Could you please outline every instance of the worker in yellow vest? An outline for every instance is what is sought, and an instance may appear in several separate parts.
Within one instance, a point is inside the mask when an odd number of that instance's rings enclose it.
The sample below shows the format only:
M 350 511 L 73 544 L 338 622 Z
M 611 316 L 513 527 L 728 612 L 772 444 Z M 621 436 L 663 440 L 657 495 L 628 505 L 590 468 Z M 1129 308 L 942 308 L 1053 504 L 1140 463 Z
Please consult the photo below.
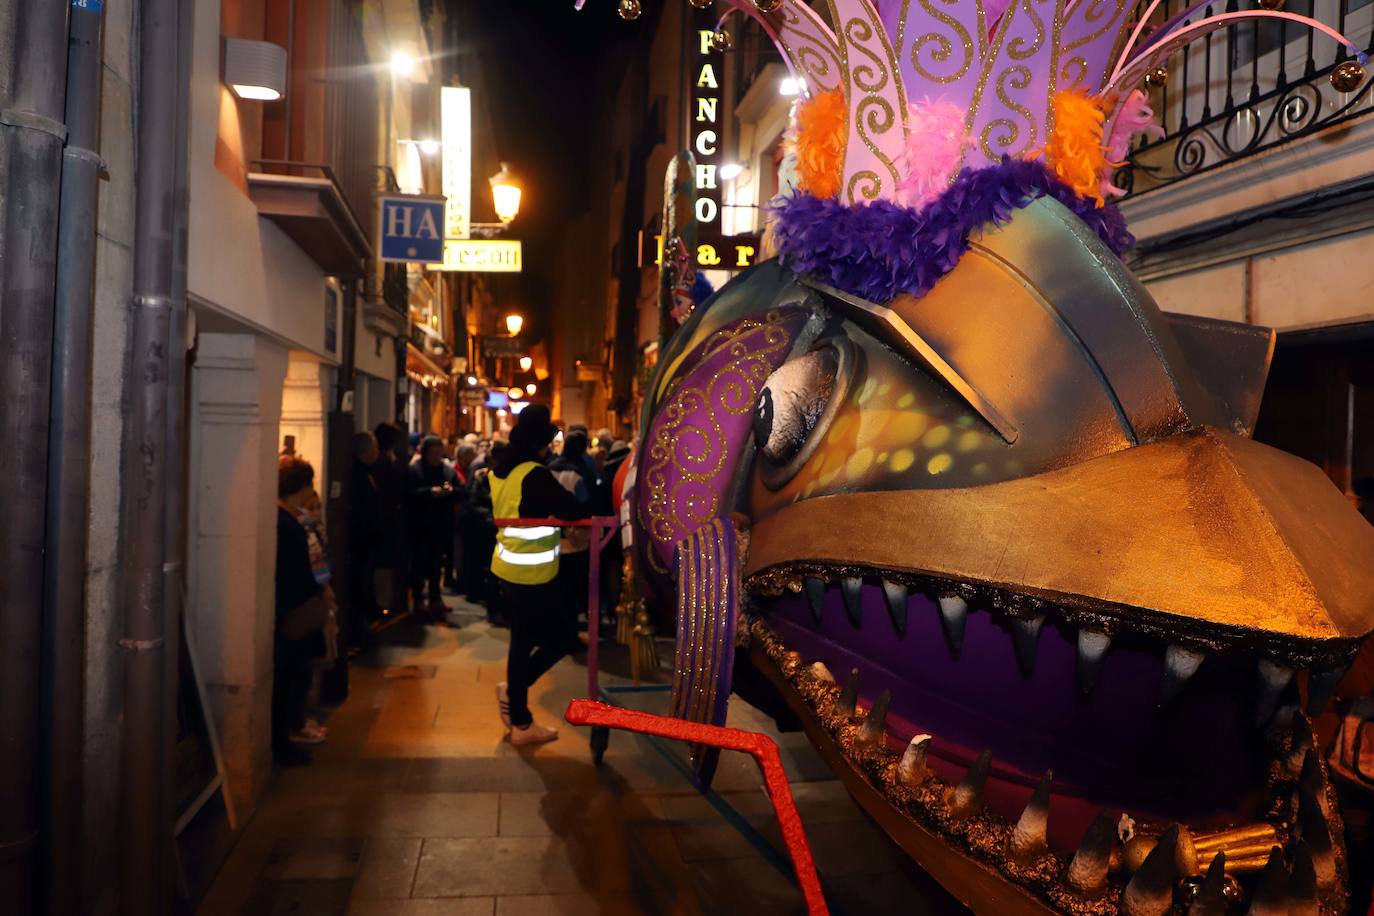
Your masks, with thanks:
M 576 638 L 576 621 L 554 584 L 559 568 L 560 527 L 552 526 L 499 526 L 491 572 L 502 581 L 504 605 L 511 632 L 506 682 L 497 685 L 498 711 L 514 745 L 555 741 L 557 730 L 534 723 L 528 704 L 528 688 L 568 652 Z M 510 435 L 510 446 L 495 458 L 489 478 L 495 519 L 529 518 L 573 520 L 587 517 L 588 511 L 544 466 L 558 429 L 551 421 L 548 407 L 532 403 L 520 413 Z

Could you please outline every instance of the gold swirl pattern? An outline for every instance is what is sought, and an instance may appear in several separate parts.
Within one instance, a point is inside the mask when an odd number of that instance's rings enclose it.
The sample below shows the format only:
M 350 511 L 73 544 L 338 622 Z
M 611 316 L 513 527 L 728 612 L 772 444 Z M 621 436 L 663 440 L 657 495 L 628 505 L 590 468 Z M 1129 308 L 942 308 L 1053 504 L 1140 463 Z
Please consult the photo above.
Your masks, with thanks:
M 846 197 L 851 200 L 858 200 L 871 201 L 877 198 L 881 192 L 882 185 L 878 175 L 870 170 L 853 173 L 850 177 L 846 189 Z
M 884 195 L 885 187 L 894 192 L 901 179 L 896 165 L 905 148 L 906 103 L 892 46 L 874 7 L 866 0 L 829 0 L 834 20 L 839 23 L 840 47 L 850 116 L 844 168 L 847 203 L 870 201 Z M 862 197 L 856 197 L 853 191 L 861 185 Z
M 828 91 L 841 85 L 843 71 L 839 46 L 834 36 L 817 13 L 800 0 L 787 0 L 776 14 L 762 16 L 754 9 L 752 0 L 732 0 L 732 5 L 740 9 L 746 9 L 762 21 L 763 26 L 784 49 L 785 55 L 798 75 L 806 77 L 809 93 Z
M 990 53 L 985 62 L 967 124 L 972 135 L 978 139 L 980 152 L 990 161 L 997 162 L 1003 155 L 1020 156 L 1029 153 L 1043 144 L 1050 128 L 1051 101 L 1057 82 L 1059 63 L 1059 42 L 1064 0 L 1015 0 L 999 22 Z M 996 101 L 987 92 L 990 80 Z
M 976 53 L 973 41 L 968 31 L 957 18 L 940 10 L 937 4 L 953 7 L 959 0 L 918 0 L 922 28 L 932 29 L 915 38 L 907 57 L 915 74 L 925 81 L 942 86 L 958 83 L 971 74 Z M 937 73 L 938 66 L 949 63 L 953 59 L 955 64 L 953 72 Z M 955 98 L 948 101 L 959 104 L 968 100 Z M 961 54 L 956 58 L 952 57 L 957 49 Z M 904 27 L 908 13 L 904 12 Z
M 1133 4 L 1132 0 L 1079 0 L 1062 18 L 1062 51 L 1063 63 L 1057 73 L 1060 83 L 1068 87 L 1079 86 L 1091 90 L 1098 90 L 1105 86 L 1109 63 L 1117 58 L 1121 45 L 1128 35 Z M 1114 42 L 1109 46 L 1097 40 L 1115 28 L 1118 33 Z
M 708 342 L 717 367 L 708 377 L 698 379 L 693 371 L 671 394 L 650 426 L 641 481 L 641 522 L 650 537 L 671 556 L 670 547 L 688 533 L 719 514 L 723 477 L 728 475 L 732 451 L 748 443 L 748 420 L 741 428 L 740 419 L 750 416 L 766 379 L 787 354 L 800 313 L 785 316 L 774 314 L 776 320 L 732 335 Z M 656 549 L 645 552 L 658 572 L 667 572 Z M 728 420 L 732 436 L 723 427 Z

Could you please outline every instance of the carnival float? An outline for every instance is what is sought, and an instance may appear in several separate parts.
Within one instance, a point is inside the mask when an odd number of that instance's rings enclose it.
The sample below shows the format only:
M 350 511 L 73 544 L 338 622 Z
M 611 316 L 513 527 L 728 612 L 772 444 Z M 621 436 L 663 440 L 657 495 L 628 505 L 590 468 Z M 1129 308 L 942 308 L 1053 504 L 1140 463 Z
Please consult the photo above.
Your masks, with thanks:
M 676 623 L 673 716 L 723 726 L 732 691 L 797 722 L 862 807 L 924 869 L 975 912 L 1100 914 L 1345 913 L 1347 869 L 1340 812 L 1311 728 L 1374 622 L 1374 532 L 1316 466 L 1250 439 L 1275 340 L 1272 330 L 1162 312 L 1120 259 L 1133 241 L 1113 201 L 1112 171 L 1153 123 L 1142 85 L 1187 41 L 1238 21 L 1267 16 L 1328 33 L 1352 53 L 1333 76 L 1361 78 L 1365 56 L 1325 25 L 1288 11 L 1195 5 L 1161 22 L 1158 0 L 830 0 L 826 16 L 795 0 L 734 0 L 726 6 L 761 23 L 803 86 L 790 136 L 794 186 L 772 206 L 765 240 L 774 254 L 691 311 L 666 345 L 647 393 L 629 498 L 637 576 L 650 602 Z M 716 752 L 701 746 L 693 756 L 699 783 L 709 785 Z

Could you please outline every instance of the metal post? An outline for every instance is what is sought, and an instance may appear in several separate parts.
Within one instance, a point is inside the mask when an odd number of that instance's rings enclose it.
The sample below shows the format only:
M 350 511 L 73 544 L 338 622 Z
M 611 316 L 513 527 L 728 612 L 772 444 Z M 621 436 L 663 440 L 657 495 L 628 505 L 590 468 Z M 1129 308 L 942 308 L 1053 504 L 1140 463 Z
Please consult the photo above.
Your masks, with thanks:
M 39 725 L 42 717 L 43 576 L 41 572 L 45 541 L 48 430 L 60 180 L 63 162 L 67 21 L 67 3 L 0 2 L 0 45 L 8 50 L 0 74 L 0 267 L 0 371 L 0 436 L 8 446 L 13 463 L 0 481 L 0 506 L 4 506 L 5 524 L 0 527 L 0 683 L 0 881 L 0 900 L 7 911 L 26 913 L 39 911 L 40 828 L 44 811 L 39 774 L 48 768 Z
M 169 403 L 178 390 L 169 381 L 180 360 L 171 357 L 173 327 L 182 327 L 185 304 L 177 301 L 176 262 L 185 201 L 178 189 L 178 134 L 182 83 L 178 0 L 140 0 L 138 117 L 131 359 L 128 372 L 127 455 L 122 511 L 125 585 L 124 689 L 125 695 L 121 785 L 121 912 L 134 916 L 159 916 L 171 910 L 171 825 L 167 783 L 173 774 L 164 772 L 172 736 L 167 719 L 170 672 L 175 670 L 166 653 L 176 651 L 177 632 L 169 632 L 164 564 L 168 558 L 168 492 L 182 457 L 169 455 Z
M 102 11 L 99 6 L 71 7 L 66 79 L 68 90 L 64 107 L 69 137 L 63 156 L 57 244 L 58 261 L 53 316 L 51 391 L 47 451 L 48 486 L 44 576 L 44 745 L 48 754 L 45 885 L 50 914 L 75 914 L 83 911 L 83 768 L 86 614 L 85 596 L 88 532 L 93 307 L 96 211 L 101 160 L 97 152 L 100 108 Z
M 321 686 L 322 697 L 328 702 L 343 702 L 349 693 L 349 671 L 346 647 L 355 643 L 352 584 L 355 578 L 350 509 L 352 501 L 353 436 L 356 430 L 356 393 L 349 404 L 349 394 L 354 393 L 358 278 L 342 278 L 342 330 L 335 406 L 326 419 L 329 478 L 326 500 L 327 511 L 326 518 L 330 558 L 335 572 L 334 587 L 338 603 L 339 644 L 341 650 L 333 668 L 323 674 Z

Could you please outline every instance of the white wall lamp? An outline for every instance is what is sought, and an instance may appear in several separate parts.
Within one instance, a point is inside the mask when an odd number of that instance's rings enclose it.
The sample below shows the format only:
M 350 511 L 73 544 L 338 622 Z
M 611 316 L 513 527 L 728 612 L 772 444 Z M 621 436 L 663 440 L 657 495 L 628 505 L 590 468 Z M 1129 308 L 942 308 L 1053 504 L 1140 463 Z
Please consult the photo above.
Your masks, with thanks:
M 287 51 L 280 46 L 269 42 L 226 37 L 224 41 L 223 62 L 223 73 L 224 81 L 240 100 L 273 101 L 280 99 L 286 91 L 287 61 Z

